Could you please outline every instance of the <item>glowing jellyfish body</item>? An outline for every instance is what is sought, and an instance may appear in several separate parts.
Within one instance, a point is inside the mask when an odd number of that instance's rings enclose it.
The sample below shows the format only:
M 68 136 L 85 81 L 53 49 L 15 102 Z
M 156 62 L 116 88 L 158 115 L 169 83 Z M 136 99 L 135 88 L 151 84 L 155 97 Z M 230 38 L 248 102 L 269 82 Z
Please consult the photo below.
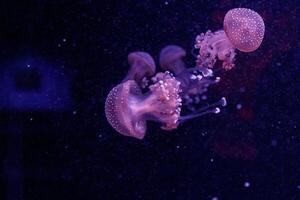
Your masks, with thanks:
M 243 52 L 251 52 L 257 49 L 261 44 L 264 36 L 265 28 L 264 22 L 261 16 L 256 12 L 250 9 L 244 8 L 237 8 L 231 10 L 226 13 L 224 20 L 224 30 L 227 36 L 234 47 Z
M 250 52 L 256 50 L 261 44 L 264 36 L 265 28 L 264 22 L 260 15 L 254 11 L 250 9 L 244 8 L 236 8 L 227 12 L 223 22 L 224 30 L 220 30 L 215 32 L 208 31 L 204 34 L 202 33 L 196 37 L 196 41 L 195 48 L 199 50 L 199 54 L 197 58 L 196 65 L 200 67 L 207 67 L 212 68 L 215 64 L 217 59 L 223 61 L 222 65 L 224 69 L 228 70 L 234 67 L 235 54 L 235 48 L 243 52 Z
M 143 138 L 146 130 L 145 127 L 146 126 L 145 121 L 141 120 L 134 116 L 132 118 L 132 112 L 130 109 L 129 105 L 131 105 L 131 101 L 132 97 L 137 96 L 141 94 L 141 90 L 135 81 L 130 80 L 123 83 L 119 84 L 111 90 L 107 97 L 105 105 L 105 111 L 106 117 L 108 121 L 115 130 L 122 134 L 126 136 L 130 136 L 138 138 Z
M 106 100 L 105 107 L 105 111 L 108 121 L 115 130 L 124 135 L 134 137 L 140 139 L 144 137 L 147 128 L 146 121 L 148 120 L 159 121 L 162 125 L 162 129 L 169 130 L 175 129 L 177 127 L 180 114 L 181 99 L 179 95 L 180 91 L 179 83 L 171 74 L 166 72 L 167 73 L 158 73 L 154 78 L 154 83 L 149 86 L 150 91 L 142 95 L 140 88 L 134 80 L 129 80 L 120 84 L 111 90 Z
M 226 106 L 226 100 L 224 96 L 217 102 L 208 104 L 208 102 L 200 103 L 207 100 L 206 93 L 211 85 L 219 83 L 221 78 L 214 75 L 214 67 L 217 59 L 223 61 L 222 67 L 227 70 L 234 68 L 235 49 L 245 52 L 254 51 L 259 47 L 263 39 L 264 33 L 264 23 L 261 17 L 255 12 L 249 9 L 241 8 L 230 10 L 226 15 L 224 21 L 224 30 L 220 30 L 215 32 L 208 31 L 197 36 L 195 46 L 199 51 L 196 62 L 196 66 L 191 68 L 187 67 L 183 60 L 186 55 L 186 51 L 178 45 L 169 45 L 163 48 L 160 53 L 159 60 L 160 67 L 164 72 L 160 72 L 155 75 L 156 67 L 153 59 L 147 52 L 133 52 L 128 55 L 128 61 L 131 68 L 122 83 L 113 88 L 108 95 L 105 104 L 105 112 L 107 120 L 116 131 L 123 135 L 140 139 L 143 139 L 147 130 L 147 121 L 151 120 L 156 121 L 163 125 L 160 127 L 165 130 L 172 130 L 177 128 L 179 124 L 193 118 L 212 113 L 216 114 L 220 112 L 220 108 Z M 182 116 L 181 112 L 182 108 L 190 111 L 186 115 Z M 197 104 L 197 109 L 193 106 Z

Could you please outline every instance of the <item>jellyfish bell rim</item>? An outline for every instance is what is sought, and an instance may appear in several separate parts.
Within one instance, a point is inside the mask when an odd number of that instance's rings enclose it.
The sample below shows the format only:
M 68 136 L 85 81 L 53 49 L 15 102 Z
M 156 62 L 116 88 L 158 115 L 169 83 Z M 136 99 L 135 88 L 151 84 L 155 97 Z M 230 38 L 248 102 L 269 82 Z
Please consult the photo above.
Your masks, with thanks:
M 146 121 L 141 119 L 137 120 L 132 117 L 132 112 L 130 108 L 130 98 L 134 95 L 141 95 L 141 90 L 138 85 L 134 80 L 129 80 L 125 82 L 120 84 L 119 84 L 112 89 L 109 93 L 106 99 L 105 106 L 105 113 L 107 120 L 114 129 L 119 133 L 125 136 L 133 137 L 139 139 L 143 139 L 146 133 L 147 127 Z
M 166 45 L 160 52 L 159 59 L 159 63 L 161 67 L 162 68 L 166 70 L 170 70 L 168 66 L 168 65 L 172 63 L 176 60 L 181 59 L 186 56 L 186 51 L 181 47 L 177 45 Z M 170 56 L 165 56 L 169 54 L 173 55 L 172 56 L 170 59 Z M 172 52 L 170 52 L 172 48 L 173 48 Z M 173 52 L 175 49 L 175 53 Z M 163 61 L 166 60 L 168 61 Z M 167 58 L 169 59 L 166 59 Z
M 136 51 L 128 54 L 127 59 L 130 66 L 133 67 L 134 63 L 138 61 L 139 61 L 145 64 L 146 67 L 147 65 L 147 69 L 145 74 L 148 74 L 150 76 L 154 75 L 156 71 L 156 66 L 154 60 L 151 55 L 146 52 L 140 51 Z
M 224 31 L 229 41 L 234 47 L 235 48 L 242 52 L 249 53 L 247 52 L 252 52 L 258 49 L 261 45 L 262 44 L 265 32 L 265 26 L 264 21 L 260 14 L 253 10 L 249 8 L 245 8 L 239 7 L 241 8 L 235 8 L 231 9 L 225 14 L 223 22 Z M 228 20 L 233 12 L 237 12 L 238 11 L 241 10 L 244 12 L 246 11 L 251 13 L 257 20 L 259 20 L 258 24 L 260 24 L 263 30 L 261 31 L 262 33 L 261 37 L 259 41 L 255 46 L 256 47 L 248 48 L 242 48 L 241 45 L 234 41 L 230 36 L 232 31 L 231 32 L 228 28 Z

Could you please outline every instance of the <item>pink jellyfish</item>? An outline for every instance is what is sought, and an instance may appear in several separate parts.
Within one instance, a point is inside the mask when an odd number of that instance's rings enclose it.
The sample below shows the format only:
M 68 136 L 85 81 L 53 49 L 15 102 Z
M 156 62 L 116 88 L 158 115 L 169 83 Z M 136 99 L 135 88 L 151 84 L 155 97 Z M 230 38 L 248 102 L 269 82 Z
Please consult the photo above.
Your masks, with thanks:
M 181 99 L 179 95 L 180 91 L 180 84 L 170 73 L 167 72 L 163 73 L 157 73 L 152 79 L 154 83 L 149 86 L 149 92 L 142 94 L 139 85 L 133 80 L 129 80 L 114 87 L 110 92 L 106 100 L 105 107 L 105 113 L 108 121 L 115 130 L 124 135 L 134 137 L 140 139 L 144 138 L 147 128 L 146 121 L 151 120 L 158 121 L 162 124 L 162 128 L 166 130 L 171 130 L 177 128 L 181 107 Z
M 145 52 L 137 51 L 139 52 L 133 52 L 128 55 L 128 62 L 131 67 L 127 75 L 123 81 L 124 82 L 128 80 L 134 80 L 140 85 L 144 87 L 145 87 L 146 81 L 146 77 L 150 77 L 154 75 L 156 70 L 155 62 L 154 61 L 152 57 L 152 56 Z
M 223 62 L 223 68 L 228 70 L 234 67 L 235 49 L 244 52 L 251 52 L 257 49 L 261 44 L 264 36 L 265 28 L 264 22 L 261 16 L 256 12 L 250 9 L 244 8 L 237 8 L 230 10 L 226 13 L 223 24 L 225 30 L 221 30 L 214 32 L 208 31 L 204 34 L 202 33 L 196 37 L 196 41 L 195 48 L 199 50 L 199 54 L 196 62 L 197 66 L 206 67 L 212 68 L 216 62 L 217 58 Z

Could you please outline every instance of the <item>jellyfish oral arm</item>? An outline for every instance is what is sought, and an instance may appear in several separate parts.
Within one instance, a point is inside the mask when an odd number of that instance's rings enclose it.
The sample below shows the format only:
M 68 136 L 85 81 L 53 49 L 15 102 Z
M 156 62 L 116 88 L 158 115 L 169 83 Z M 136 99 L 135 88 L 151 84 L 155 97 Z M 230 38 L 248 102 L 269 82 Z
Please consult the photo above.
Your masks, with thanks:
M 188 120 L 204 116 L 205 115 L 212 113 L 217 114 L 220 112 L 220 108 L 217 107 L 209 110 L 207 110 L 199 113 L 183 116 L 182 115 L 179 119 L 179 122 L 182 123 L 186 122 Z
M 227 104 L 226 98 L 224 97 L 223 96 L 220 100 L 215 103 L 211 104 L 207 106 L 203 107 L 196 111 L 196 113 L 184 116 L 182 116 L 179 118 L 179 122 L 182 123 L 188 120 L 200 117 L 210 113 L 217 114 L 221 112 L 220 107 L 225 107 Z
M 180 115 L 181 105 L 181 99 L 178 94 L 180 91 L 179 82 L 175 78 L 171 76 L 169 72 L 159 73 L 155 76 L 156 82 L 149 87 L 150 91 L 144 95 L 138 96 L 131 96 L 129 101 L 129 105 L 132 115 L 131 117 L 136 121 L 140 121 L 140 119 L 157 121 L 163 124 L 162 128 L 166 130 L 171 130 L 177 127 L 177 122 Z
M 234 67 L 234 59 L 235 55 L 236 55 L 234 46 L 231 43 L 223 30 L 222 30 L 214 32 L 208 31 L 204 34 L 205 33 L 202 33 L 196 37 L 196 41 L 195 48 L 200 50 L 199 51 L 199 55 L 197 56 L 196 65 L 199 67 L 204 67 L 213 68 L 213 67 L 218 59 L 224 62 L 222 63 L 224 69 L 228 70 Z

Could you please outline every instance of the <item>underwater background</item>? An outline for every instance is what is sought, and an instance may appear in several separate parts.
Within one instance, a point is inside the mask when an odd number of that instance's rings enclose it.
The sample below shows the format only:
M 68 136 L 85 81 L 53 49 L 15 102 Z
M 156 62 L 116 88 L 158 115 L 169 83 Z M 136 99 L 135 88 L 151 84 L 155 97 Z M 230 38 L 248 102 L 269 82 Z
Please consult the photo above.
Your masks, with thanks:
M 131 199 L 222 200 L 300 200 L 300 99 L 300 1 L 265 0 L 261 1 L 201 0 L 167 0 L 163 1 L 139 0 L 124 1 L 68 0 L 59 1 L 31 0 L 24 2 L 0 1 L 0 200 L 29 199 Z M 187 51 L 186 64 L 194 66 L 195 58 L 192 54 L 196 35 L 209 30 L 215 31 L 222 28 L 224 16 L 229 9 L 245 6 L 258 12 L 264 19 L 266 32 L 261 47 L 252 53 L 238 53 L 236 57 L 236 67 L 222 75 L 222 82 L 210 89 L 209 94 L 213 100 L 226 95 L 228 106 L 218 115 L 209 115 L 186 122 L 171 132 L 162 131 L 158 123 L 149 123 L 146 138 L 140 140 L 120 135 L 107 122 L 104 111 L 104 105 L 108 92 L 124 78 L 129 68 L 126 56 L 133 51 L 145 51 L 151 54 L 157 63 L 160 50 L 166 45 L 177 44 Z

